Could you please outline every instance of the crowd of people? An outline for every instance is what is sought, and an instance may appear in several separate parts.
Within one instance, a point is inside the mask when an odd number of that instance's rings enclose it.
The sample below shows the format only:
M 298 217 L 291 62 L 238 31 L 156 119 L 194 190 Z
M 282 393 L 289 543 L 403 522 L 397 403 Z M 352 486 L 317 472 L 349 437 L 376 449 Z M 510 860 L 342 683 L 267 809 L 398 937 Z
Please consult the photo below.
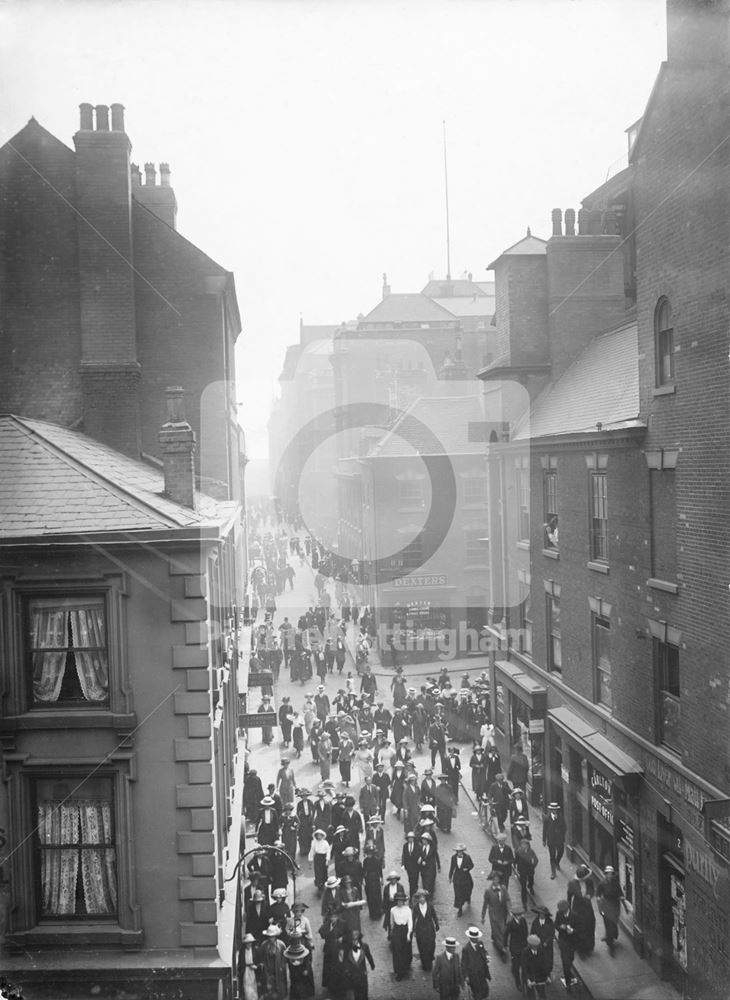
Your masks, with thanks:
M 489 993 L 490 959 L 472 909 L 459 954 L 457 938 L 446 937 L 441 955 L 436 956 L 440 923 L 433 903 L 447 880 L 457 918 L 472 906 L 474 862 L 464 842 L 456 844 L 445 859 L 438 835 L 451 833 L 463 783 L 493 822 L 488 874 L 481 901 L 481 923 L 488 919 L 494 953 L 510 965 L 516 986 L 540 997 L 553 974 L 556 944 L 567 990 L 572 990 L 574 956 L 587 957 L 595 948 L 594 896 L 604 917 L 607 945 L 613 954 L 623 896 L 615 873 L 609 867 L 597 888 L 589 867 L 579 866 L 554 914 L 535 900 L 534 877 L 538 859 L 533 847 L 526 790 L 530 763 L 519 744 L 504 765 L 490 724 L 489 678 L 463 676 L 456 690 L 446 668 L 420 686 L 409 685 L 401 668 L 384 685 L 367 663 L 367 648 L 360 664 L 348 657 L 346 627 L 323 586 L 318 603 L 292 623 L 286 618 L 276 627 L 271 612 L 252 631 L 252 670 L 271 672 L 272 682 L 258 710 L 271 710 L 273 687 L 286 669 L 291 683 L 308 682 L 316 671 L 320 682 L 294 707 L 291 694 L 281 697 L 277 716 L 282 753 L 276 780 L 265 789 L 256 769 L 247 765 L 244 789 L 244 815 L 259 848 L 248 861 L 244 906 L 245 945 L 241 965 L 245 1000 L 313 997 L 316 990 L 312 960 L 315 945 L 323 949 L 322 987 L 333 1000 L 366 1000 L 375 958 L 362 933 L 366 914 L 370 932 L 387 934 L 395 982 L 410 976 L 415 954 L 441 1000 L 456 1000 L 467 983 L 472 1000 L 484 1000 Z M 540 829 L 554 879 L 563 857 L 566 830 L 559 803 L 550 802 Z M 288 902 L 292 877 L 304 872 L 313 877 L 318 902 L 314 925 L 303 901 Z M 385 818 L 388 810 L 403 825 L 399 867 L 386 871 Z M 318 779 L 313 789 L 297 783 L 291 762 L 308 751 Z M 348 615 L 368 641 L 368 610 L 350 604 Z M 343 683 L 331 700 L 326 681 L 336 670 Z M 426 753 L 426 765 L 419 771 L 414 755 Z M 273 741 L 273 731 L 263 731 L 264 743 Z

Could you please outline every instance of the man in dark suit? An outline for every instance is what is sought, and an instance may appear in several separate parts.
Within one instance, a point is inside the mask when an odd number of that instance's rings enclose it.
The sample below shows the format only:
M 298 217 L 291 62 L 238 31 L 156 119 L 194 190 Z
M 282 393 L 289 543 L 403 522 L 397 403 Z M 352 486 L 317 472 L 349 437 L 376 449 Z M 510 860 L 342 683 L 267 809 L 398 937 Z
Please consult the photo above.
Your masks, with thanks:
M 432 982 L 434 989 L 438 991 L 439 1000 L 458 1000 L 464 980 L 459 959 L 456 955 L 457 941 L 452 937 L 447 937 L 444 942 L 445 950 L 435 960 L 432 973 Z
M 402 848 L 401 866 L 407 874 L 409 883 L 409 898 L 413 897 L 418 888 L 419 870 L 419 862 L 420 851 L 415 839 L 415 833 L 412 831 L 406 835 L 406 840 Z
M 472 926 L 467 929 L 466 935 L 468 942 L 462 950 L 461 959 L 461 970 L 464 982 L 470 986 L 472 1000 L 486 1000 L 489 994 L 489 982 L 491 978 L 488 956 L 482 940 L 483 934 L 476 926 Z
M 341 967 L 343 978 L 352 992 L 352 1000 L 368 1000 L 368 973 L 367 964 L 374 970 L 375 965 L 370 948 L 362 939 L 361 931 L 353 930 L 350 936 L 351 940 L 349 945 L 345 947 Z
M 254 893 L 251 901 L 247 909 L 245 919 L 245 927 L 247 932 L 253 935 L 256 941 L 260 943 L 263 939 L 263 932 L 269 925 L 269 908 L 264 897 L 264 893 L 261 889 L 257 889 Z
M 548 809 L 543 821 L 542 839 L 543 845 L 548 848 L 551 870 L 551 880 L 556 878 L 556 870 L 559 866 L 563 855 L 566 832 L 566 825 L 558 803 L 550 801 Z

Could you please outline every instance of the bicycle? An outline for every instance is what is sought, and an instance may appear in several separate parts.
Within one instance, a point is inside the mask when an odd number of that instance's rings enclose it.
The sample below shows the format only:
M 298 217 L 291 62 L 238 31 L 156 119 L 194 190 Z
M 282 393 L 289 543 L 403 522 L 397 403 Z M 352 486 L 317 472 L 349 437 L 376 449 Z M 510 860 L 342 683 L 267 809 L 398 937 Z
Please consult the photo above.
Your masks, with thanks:
M 488 798 L 485 793 L 480 800 L 479 805 L 479 817 L 480 823 L 484 832 L 490 834 L 492 838 L 496 841 L 499 830 L 499 823 L 497 813 L 496 805 L 493 799 Z

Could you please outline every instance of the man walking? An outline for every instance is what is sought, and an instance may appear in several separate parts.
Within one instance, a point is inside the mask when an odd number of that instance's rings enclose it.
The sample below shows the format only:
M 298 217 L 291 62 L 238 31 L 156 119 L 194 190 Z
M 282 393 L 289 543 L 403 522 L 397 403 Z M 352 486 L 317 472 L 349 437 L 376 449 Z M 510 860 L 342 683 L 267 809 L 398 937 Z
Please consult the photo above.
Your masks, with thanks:
M 596 893 L 599 912 L 603 917 L 605 928 L 605 935 L 604 940 L 612 957 L 614 954 L 615 944 L 619 934 L 618 925 L 621 905 L 627 906 L 615 869 L 611 865 L 604 868 L 605 880 L 599 885 Z
M 465 983 L 469 986 L 471 993 L 471 1000 L 485 1000 L 489 995 L 489 982 L 491 978 L 488 955 L 482 940 L 484 934 L 475 926 L 470 926 L 466 932 L 468 942 L 462 950 L 461 959 L 461 972 Z
M 556 879 L 556 871 L 559 867 L 563 855 L 566 830 L 565 820 L 562 816 L 559 804 L 555 802 L 550 802 L 543 823 L 542 838 L 543 846 L 547 847 L 549 855 L 551 871 L 551 879 Z
M 432 972 L 432 985 L 439 995 L 439 1000 L 458 1000 L 464 980 L 462 975 L 460 962 L 456 955 L 457 940 L 452 937 L 447 937 L 444 942 L 445 950 L 436 958 Z

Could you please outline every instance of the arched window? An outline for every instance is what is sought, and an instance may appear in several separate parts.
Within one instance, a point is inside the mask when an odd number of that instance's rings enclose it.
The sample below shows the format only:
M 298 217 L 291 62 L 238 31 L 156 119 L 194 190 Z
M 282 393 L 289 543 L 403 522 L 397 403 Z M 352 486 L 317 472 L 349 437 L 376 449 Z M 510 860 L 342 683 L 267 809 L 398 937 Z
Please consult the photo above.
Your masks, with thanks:
M 656 306 L 654 326 L 655 331 L 656 383 L 658 387 L 672 383 L 674 378 L 674 337 L 672 311 L 668 298 L 661 298 Z

